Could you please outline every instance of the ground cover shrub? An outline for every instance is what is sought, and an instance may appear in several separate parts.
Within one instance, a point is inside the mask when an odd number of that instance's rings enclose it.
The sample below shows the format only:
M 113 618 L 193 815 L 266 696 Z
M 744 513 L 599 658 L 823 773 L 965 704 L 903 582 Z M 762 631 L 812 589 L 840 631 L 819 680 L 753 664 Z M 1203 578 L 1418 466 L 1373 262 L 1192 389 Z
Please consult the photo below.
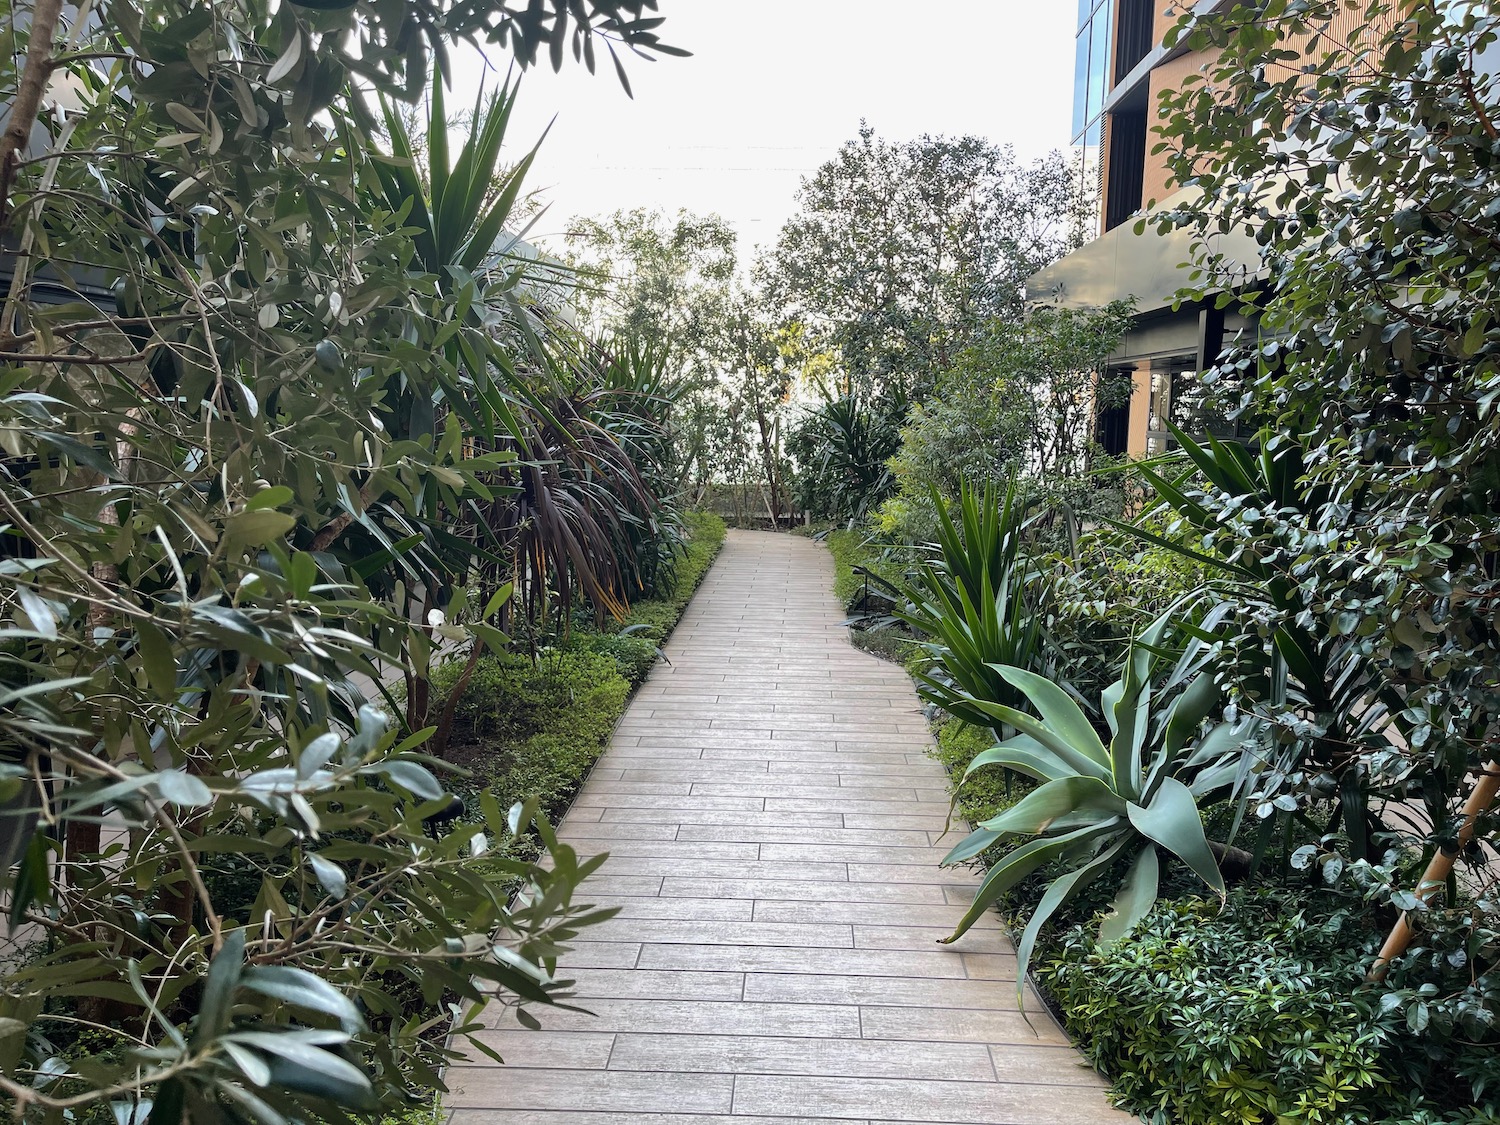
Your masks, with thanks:
M 1379 1018 L 1376 995 L 1359 990 L 1374 932 L 1349 901 L 1283 888 L 1235 889 L 1226 904 L 1194 897 L 1159 903 L 1122 941 L 1101 944 L 1091 924 L 1077 924 L 1058 934 L 1050 954 L 1037 958 L 1037 974 L 1092 1061 L 1112 1080 L 1118 1102 L 1157 1125 L 1207 1125 L 1225 1122 L 1326 1124 L 1386 1120 L 1395 1095 L 1393 1072 L 1383 1051 L 1391 1034 Z
M 554 818 L 565 811 L 587 772 L 602 751 L 623 708 L 631 687 L 612 656 L 600 652 L 552 650 L 542 652 L 534 662 L 525 656 L 488 654 L 480 659 L 456 707 L 449 759 L 473 774 L 459 789 L 472 817 L 478 813 L 477 791 L 487 790 L 502 807 L 521 798 L 535 798 Z M 453 689 L 462 666 L 451 662 L 434 675 L 434 688 L 441 694 Z
M 998 770 L 977 774 L 961 787 L 956 786 L 974 758 L 995 744 L 994 735 L 990 730 L 947 717 L 936 725 L 933 755 L 942 765 L 955 785 L 955 802 L 953 808 L 956 826 L 961 829 L 964 823 L 972 825 L 996 816 L 1010 808 L 1035 786 L 1034 780 L 1015 772 Z
M 555 819 L 561 817 L 606 745 L 632 690 L 642 682 L 658 658 L 659 644 L 676 623 L 724 543 L 725 526 L 717 516 L 690 511 L 682 519 L 691 537 L 683 544 L 669 594 L 636 602 L 621 620 L 609 622 L 611 631 L 596 631 L 586 610 L 571 630 L 532 656 L 509 652 L 483 654 L 461 686 L 466 661 L 451 661 L 439 667 L 432 678 L 439 708 L 445 706 L 451 693 L 463 686 L 453 707 L 454 725 L 446 757 L 470 773 L 454 788 L 466 805 L 463 821 L 477 818 L 485 791 L 503 808 L 515 800 L 534 799 Z M 525 836 L 514 843 L 514 854 L 530 854 L 536 841 Z
M 892 587 L 900 579 L 904 566 L 890 546 L 874 539 L 864 531 L 849 529 L 829 530 L 824 539 L 835 562 L 834 595 L 851 615 L 870 614 L 879 621 L 879 627 L 856 626 L 850 629 L 850 640 L 854 646 L 881 658 L 909 667 L 922 657 L 914 636 L 901 624 L 890 619 L 880 620 L 891 605 Z M 868 607 L 864 604 L 867 587 L 871 592 L 874 605 Z M 868 577 L 855 568 L 866 568 L 873 575 Z

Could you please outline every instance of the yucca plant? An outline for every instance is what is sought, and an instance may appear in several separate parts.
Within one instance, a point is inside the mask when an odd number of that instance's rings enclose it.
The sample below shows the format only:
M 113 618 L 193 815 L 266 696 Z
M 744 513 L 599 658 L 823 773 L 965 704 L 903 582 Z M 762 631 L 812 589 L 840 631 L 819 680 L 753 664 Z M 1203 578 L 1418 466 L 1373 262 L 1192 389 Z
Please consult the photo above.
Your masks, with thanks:
M 1221 694 L 1210 673 L 1202 667 L 1203 643 L 1193 638 L 1161 689 L 1182 687 L 1165 711 L 1153 712 L 1153 689 L 1163 640 L 1177 609 L 1162 615 L 1132 643 L 1119 679 L 1102 693 L 1101 704 L 1112 735 L 1107 745 L 1075 701 L 1051 680 L 1024 668 L 997 665 L 993 671 L 1028 700 L 1035 714 L 980 696 L 968 695 L 964 703 L 994 731 L 1019 731 L 973 758 L 963 778 L 994 766 L 1020 771 L 1041 784 L 1009 810 L 981 824 L 943 859 L 946 865 L 969 861 L 998 844 L 1024 840 L 993 865 L 949 941 L 956 940 L 1006 892 L 1044 864 L 1059 863 L 1066 869 L 1051 881 L 1027 924 L 1018 945 L 1020 991 L 1037 937 L 1050 916 L 1091 883 L 1126 859 L 1130 866 L 1099 935 L 1105 944 L 1119 939 L 1144 916 L 1156 899 L 1161 853 L 1178 858 L 1221 898 L 1226 887 L 1216 854 L 1227 850 L 1207 840 L 1200 809 L 1220 801 L 1241 799 L 1252 760 L 1242 747 L 1253 733 L 1250 721 L 1221 722 L 1205 733 L 1201 726 L 1220 704 Z
M 830 508 L 829 515 L 837 519 L 861 519 L 885 498 L 895 485 L 888 462 L 901 446 L 898 421 L 851 394 L 843 397 L 829 399 L 813 412 L 808 423 L 815 433 L 817 445 L 809 472 Z
M 1001 665 L 1033 670 L 1040 658 L 1043 615 L 1039 607 L 1044 581 L 1026 555 L 1023 543 L 1026 515 L 1012 480 L 1002 495 L 993 483 L 977 488 L 965 483 L 960 489 L 957 523 L 934 488 L 931 495 L 939 521 L 933 561 L 921 566 L 901 591 L 907 604 L 895 615 L 925 640 L 921 646 L 931 659 L 929 669 L 917 675 L 919 694 L 951 714 L 976 726 L 989 726 L 992 718 L 969 702 L 978 699 L 1019 707 L 1026 697 L 997 670 Z

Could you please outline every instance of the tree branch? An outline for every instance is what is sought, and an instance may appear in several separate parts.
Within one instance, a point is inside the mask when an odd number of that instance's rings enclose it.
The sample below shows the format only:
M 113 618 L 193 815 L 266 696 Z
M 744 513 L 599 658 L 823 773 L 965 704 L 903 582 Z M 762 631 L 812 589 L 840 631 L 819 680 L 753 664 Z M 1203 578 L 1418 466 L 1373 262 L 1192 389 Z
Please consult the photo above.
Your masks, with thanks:
M 40 108 L 43 95 L 55 64 L 51 54 L 63 0 L 37 0 L 32 15 L 27 56 L 11 107 L 9 126 L 0 138 L 0 228 L 5 227 L 8 216 L 8 202 L 19 152 L 26 147 Z

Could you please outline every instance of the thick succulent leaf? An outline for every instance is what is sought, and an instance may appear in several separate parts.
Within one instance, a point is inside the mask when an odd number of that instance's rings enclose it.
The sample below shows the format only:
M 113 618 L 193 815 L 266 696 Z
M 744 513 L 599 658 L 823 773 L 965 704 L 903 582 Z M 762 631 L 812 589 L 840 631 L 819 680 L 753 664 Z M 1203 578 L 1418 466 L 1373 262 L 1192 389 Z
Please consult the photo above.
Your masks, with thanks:
M 1234 750 L 1253 733 L 1255 722 L 1250 719 L 1242 719 L 1233 723 L 1225 722 L 1212 727 L 1194 749 L 1184 764 L 1187 769 L 1208 764 Z
M 1137 798 L 1143 792 L 1142 751 L 1150 725 L 1151 677 L 1156 658 L 1153 649 L 1159 645 L 1175 611 L 1175 605 L 1161 615 L 1142 633 L 1132 641 L 1125 660 L 1120 681 L 1121 689 L 1112 709 L 1114 720 L 1111 725 L 1115 735 L 1109 748 L 1115 789 L 1123 796 Z
M 1148 806 L 1133 804 L 1128 805 L 1128 817 L 1139 832 L 1179 857 L 1207 884 L 1222 897 L 1225 893 L 1224 881 L 1208 845 L 1197 803 L 1188 787 L 1173 778 L 1165 778 Z
M 1101 765 L 1109 766 L 1109 756 L 1097 733 L 1081 709 L 1065 691 L 1052 681 L 1025 669 L 1004 665 L 990 665 L 1006 680 L 1024 692 L 1047 724 L 1074 747 L 1092 757 Z
M 1190 780 L 1189 787 L 1196 800 L 1202 800 L 1220 789 L 1233 785 L 1241 772 L 1241 763 L 1234 761 L 1229 761 L 1203 770 Z
M 1045 782 L 1076 774 L 1060 758 L 1032 737 L 1023 733 L 979 753 L 971 760 L 964 773 L 960 784 L 981 769 L 996 765 L 1016 770 L 1036 780 Z
M 1200 673 L 1175 700 L 1169 712 L 1163 738 L 1163 744 L 1168 754 L 1174 756 L 1179 753 L 1196 732 L 1202 722 L 1219 702 L 1222 694 L 1212 676 L 1206 673 Z
M 942 861 L 945 866 L 965 862 L 981 854 L 1000 841 L 1001 834 L 986 828 L 981 827 L 975 829 L 951 849 Z
M 1066 814 L 1086 811 L 1099 821 L 1125 812 L 1125 802 L 1112 792 L 1104 782 L 1096 778 L 1074 775 L 1043 784 L 1010 809 L 981 823 L 980 827 L 1007 835 L 1032 835 L 1045 832 L 1054 821 Z
M 1044 863 L 1060 856 L 1074 845 L 1091 837 L 1097 837 L 1117 828 L 1113 825 L 1111 829 L 1085 828 L 1062 836 L 1037 839 L 1021 845 L 1009 852 L 994 865 L 978 888 L 970 905 L 950 936 L 942 940 L 943 945 L 952 943 L 960 937 L 1008 890 Z
M 1024 987 L 1029 967 L 1030 958 L 1041 929 L 1049 918 L 1076 893 L 1086 887 L 1114 861 L 1128 840 L 1122 838 L 1111 844 L 1093 859 L 1055 880 L 1050 884 L 1028 922 L 1017 948 L 1018 965 L 1017 984 L 1018 1004 L 1024 1009 Z
M 1073 747 L 1069 742 L 1031 715 L 1010 707 L 966 696 L 966 703 L 988 716 L 1001 720 L 1035 739 L 1054 754 L 1074 772 L 1106 781 L 1110 780 L 1110 771 L 1087 754 Z
M 1104 918 L 1100 926 L 1099 943 L 1102 947 L 1110 945 L 1124 936 L 1146 915 L 1156 901 L 1159 883 L 1159 863 L 1155 845 L 1147 843 L 1138 855 L 1114 900 L 1111 913 Z

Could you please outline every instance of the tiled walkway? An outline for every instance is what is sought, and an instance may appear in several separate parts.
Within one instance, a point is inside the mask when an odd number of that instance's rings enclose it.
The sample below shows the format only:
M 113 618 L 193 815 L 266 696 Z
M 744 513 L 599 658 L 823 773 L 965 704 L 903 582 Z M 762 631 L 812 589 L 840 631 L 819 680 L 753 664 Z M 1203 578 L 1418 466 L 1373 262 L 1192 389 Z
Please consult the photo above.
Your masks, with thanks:
M 938 868 L 947 803 L 942 769 L 923 752 L 931 741 L 916 698 L 902 670 L 851 648 L 831 588 L 831 563 L 824 547 L 795 536 L 735 531 L 666 649 L 672 665 L 659 664 L 630 706 L 616 736 L 562 824 L 562 836 L 584 851 L 612 853 L 584 900 L 623 907 L 617 918 L 589 930 L 563 964 L 591 1015 L 537 1010 L 545 1030 L 532 1033 L 504 1021 L 489 1037 L 509 1066 L 477 1064 L 450 1070 L 452 1125 L 985 1125 L 1126 1122 L 1130 1117 L 1108 1108 L 1103 1087 L 1033 996 L 1026 1006 L 1031 1025 L 1017 1012 L 1013 948 L 994 923 L 982 924 L 953 946 L 934 944 L 955 925 L 975 876 Z

